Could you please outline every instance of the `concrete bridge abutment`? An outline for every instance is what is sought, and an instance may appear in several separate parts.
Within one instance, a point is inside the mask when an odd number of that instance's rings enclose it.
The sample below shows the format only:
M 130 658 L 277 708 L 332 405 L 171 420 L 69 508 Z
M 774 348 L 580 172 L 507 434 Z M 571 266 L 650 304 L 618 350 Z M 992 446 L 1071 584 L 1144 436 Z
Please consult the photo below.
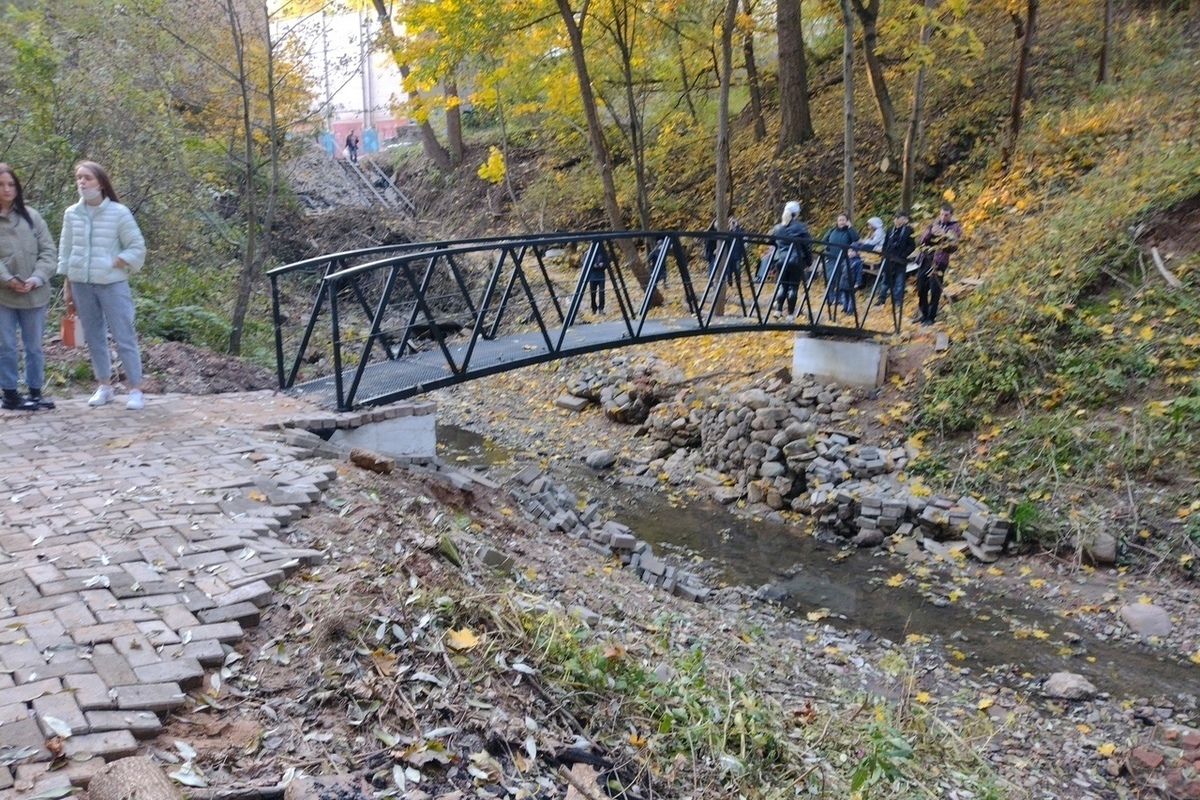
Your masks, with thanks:
M 850 341 L 818 338 L 806 333 L 800 333 L 795 339 L 793 348 L 792 375 L 810 374 L 822 381 L 835 382 L 840 385 L 867 388 L 875 388 L 883 385 L 886 377 L 887 345 L 870 340 Z

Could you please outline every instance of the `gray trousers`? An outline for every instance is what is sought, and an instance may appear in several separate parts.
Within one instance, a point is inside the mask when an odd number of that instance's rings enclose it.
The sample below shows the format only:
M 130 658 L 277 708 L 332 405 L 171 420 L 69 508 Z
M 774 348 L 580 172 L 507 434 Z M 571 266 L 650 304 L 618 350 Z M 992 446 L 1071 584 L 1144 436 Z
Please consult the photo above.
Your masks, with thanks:
M 127 280 L 109 284 L 70 283 L 78 316 L 82 324 L 95 376 L 101 383 L 112 380 L 112 365 L 107 336 L 111 333 L 130 386 L 140 386 L 142 379 L 142 365 L 134 322 L 134 306 L 132 294 Z

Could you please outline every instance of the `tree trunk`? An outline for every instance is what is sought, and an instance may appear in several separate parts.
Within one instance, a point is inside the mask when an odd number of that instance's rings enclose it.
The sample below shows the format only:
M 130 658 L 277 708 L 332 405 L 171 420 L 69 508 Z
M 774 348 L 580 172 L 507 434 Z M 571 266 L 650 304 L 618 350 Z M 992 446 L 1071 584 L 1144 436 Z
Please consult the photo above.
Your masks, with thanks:
M 906 212 L 910 209 L 913 201 L 915 185 L 915 170 L 916 152 L 919 146 L 921 134 L 926 66 L 923 60 L 918 69 L 914 85 L 912 113 L 904 141 L 901 198 L 901 205 Z M 924 0 L 925 17 L 920 32 L 920 44 L 923 49 L 928 47 L 932 32 L 932 14 L 938 0 Z
M 1111 31 L 1115 0 L 1103 0 L 1103 26 L 1097 78 L 1097 83 L 1105 83 L 1111 79 Z
M 683 48 L 678 36 L 676 39 L 676 45 L 683 97 L 687 106 L 693 125 L 698 123 L 698 114 L 692 98 L 691 88 L 691 79 L 688 72 Z
M 744 65 L 746 70 L 754 126 L 753 129 L 755 141 L 760 141 L 766 137 L 767 133 L 761 87 L 758 75 L 754 49 L 754 43 L 753 30 L 743 36 L 742 44 Z M 750 0 L 743 0 L 743 7 L 747 15 L 751 14 Z
M 854 216 L 854 187 L 855 181 L 854 166 L 855 144 L 854 132 L 855 114 L 853 86 L 853 17 L 850 7 L 850 0 L 842 0 L 841 7 L 844 29 L 843 54 L 844 112 L 844 211 L 851 220 Z
M 877 24 L 879 9 L 879 0 L 869 0 L 864 4 L 863 0 L 850 0 L 863 28 L 862 45 L 869 86 L 880 118 L 889 159 L 889 168 L 895 158 L 897 150 L 896 133 L 896 113 L 886 83 L 877 50 Z
M 802 29 L 801 6 L 800 0 L 780 0 L 777 4 L 778 74 L 781 125 L 776 153 L 780 154 L 788 148 L 802 143 L 814 137 L 814 132 L 808 102 L 807 68 Z
M 628 121 L 626 133 L 630 152 L 634 164 L 636 202 L 639 222 L 643 230 L 650 230 L 650 206 L 646 164 L 646 146 L 643 113 L 635 94 L 634 55 L 636 43 L 638 9 L 630 4 L 615 0 L 610 0 L 611 20 L 608 30 L 620 56 L 624 101 L 627 109 Z
M 1032 43 L 1035 32 L 1039 0 L 1027 0 L 1026 18 L 1015 71 L 1014 86 L 1009 118 L 1009 125 L 1001 151 L 1001 169 L 1007 172 L 1015 154 L 1022 121 L 1023 104 L 1028 82 L 1028 65 Z
M 456 82 L 451 78 L 444 82 L 444 95 L 446 107 L 446 117 L 447 137 L 452 166 L 459 166 L 463 161 L 465 149 L 462 130 L 461 101 Z
M 720 45 L 721 49 L 717 128 L 715 222 L 718 230 L 727 230 L 730 216 L 732 176 L 730 166 L 730 116 L 729 99 L 732 77 L 732 42 L 739 0 L 727 0 L 721 32 Z M 717 295 L 714 301 L 714 311 L 717 316 L 723 315 L 724 311 L 726 281 L 721 280 L 717 287 Z
M 242 141 L 245 172 L 244 176 L 243 199 L 246 216 L 246 230 L 235 305 L 232 317 L 228 353 L 240 355 L 242 334 L 253 283 L 253 274 L 257 266 L 256 254 L 258 220 L 255 145 L 254 138 L 255 128 L 251 111 L 251 88 L 245 60 L 245 43 L 239 17 L 233 0 L 225 0 L 225 9 L 230 27 L 231 40 L 234 50 L 236 75 L 240 92 L 242 119 Z
M 585 58 L 581 28 L 582 20 L 578 25 L 568 0 L 556 0 L 559 11 L 566 27 L 587 125 L 589 138 L 595 164 L 601 175 L 605 207 L 612 231 L 626 230 L 618 201 L 607 147 Z M 646 287 L 649 282 L 649 273 L 644 264 L 637 256 L 631 240 L 623 239 L 620 244 L 622 255 L 630 265 L 641 286 Z
M 411 69 L 404 59 L 399 40 L 396 36 L 385 0 L 372 0 L 376 13 L 381 25 L 381 34 L 388 49 L 401 74 L 402 79 L 407 83 Z M 440 169 L 447 172 L 453 169 L 450 154 L 441 144 L 427 117 L 418 120 L 418 126 L 424 151 L 427 157 Z M 419 96 L 414 91 L 414 96 Z

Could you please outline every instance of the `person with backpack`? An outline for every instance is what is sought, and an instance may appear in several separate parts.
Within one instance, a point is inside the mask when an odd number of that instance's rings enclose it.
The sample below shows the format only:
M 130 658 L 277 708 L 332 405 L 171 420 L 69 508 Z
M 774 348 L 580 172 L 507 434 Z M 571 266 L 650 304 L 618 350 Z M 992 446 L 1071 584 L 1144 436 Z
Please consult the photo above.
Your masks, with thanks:
M 0 405 L 3 409 L 30 411 L 42 408 L 54 408 L 54 403 L 43 397 L 44 371 L 43 339 L 46 314 L 51 292 L 50 281 L 56 268 L 56 249 L 47 225 L 37 211 L 25 205 L 22 186 L 14 171 L 6 164 L 0 163 L 0 389 L 2 393 Z M 17 342 L 18 331 L 24 348 L 24 371 L 28 397 L 22 397 L 18 389 L 19 352 Z

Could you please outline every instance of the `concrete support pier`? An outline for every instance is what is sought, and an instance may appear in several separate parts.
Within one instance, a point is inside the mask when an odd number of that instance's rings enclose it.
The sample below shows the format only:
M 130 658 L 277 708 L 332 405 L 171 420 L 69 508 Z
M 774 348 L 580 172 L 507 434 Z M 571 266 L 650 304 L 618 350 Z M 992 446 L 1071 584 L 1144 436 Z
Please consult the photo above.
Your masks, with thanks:
M 882 386 L 886 377 L 887 345 L 872 341 L 842 341 L 818 338 L 805 334 L 799 334 L 794 341 L 792 375 L 811 374 L 821 380 L 848 386 L 872 388 Z

